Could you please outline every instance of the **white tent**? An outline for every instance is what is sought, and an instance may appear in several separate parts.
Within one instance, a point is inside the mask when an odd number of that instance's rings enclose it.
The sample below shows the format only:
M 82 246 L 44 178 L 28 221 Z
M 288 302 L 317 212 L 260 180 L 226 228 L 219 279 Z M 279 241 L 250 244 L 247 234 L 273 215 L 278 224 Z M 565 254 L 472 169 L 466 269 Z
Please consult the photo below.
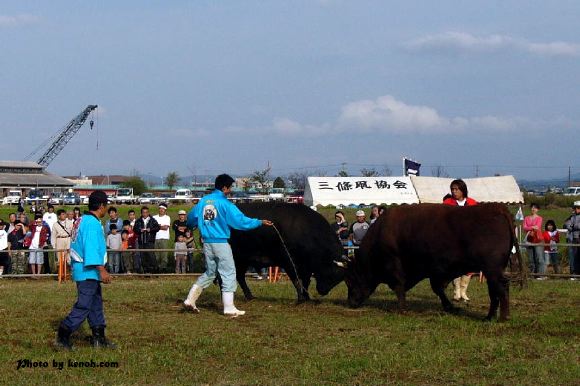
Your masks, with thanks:
M 346 206 L 350 205 L 393 204 L 411 204 L 419 202 L 416 191 L 409 177 L 308 177 L 304 197 L 304 203 L 309 206 L 323 205 Z
M 492 177 L 470 178 L 464 179 L 468 189 L 468 196 L 480 202 L 524 203 L 523 195 L 514 177 L 512 176 L 499 176 L 497 177 Z M 416 176 L 410 177 L 421 203 L 441 203 L 445 195 L 450 192 L 450 183 L 454 180 L 450 178 L 428 177 Z

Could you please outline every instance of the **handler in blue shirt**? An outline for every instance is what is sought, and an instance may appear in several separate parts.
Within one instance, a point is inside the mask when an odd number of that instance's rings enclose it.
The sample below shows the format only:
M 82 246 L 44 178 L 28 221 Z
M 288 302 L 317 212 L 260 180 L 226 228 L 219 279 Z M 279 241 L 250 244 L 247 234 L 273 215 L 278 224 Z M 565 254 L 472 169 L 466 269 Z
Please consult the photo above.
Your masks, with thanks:
M 100 347 L 115 348 L 115 345 L 106 339 L 104 331 L 106 326 L 103 307 L 100 281 L 106 284 L 111 282 L 111 277 L 105 269 L 106 259 L 106 246 L 104 232 L 100 221 L 107 212 L 107 195 L 102 191 L 96 190 L 89 197 L 89 213 L 85 214 L 75 222 L 71 239 L 71 254 L 72 278 L 76 282 L 78 295 L 77 300 L 68 316 L 60 324 L 57 337 L 57 346 L 71 350 L 70 336 L 87 318 L 93 334 L 91 341 L 93 347 Z
M 230 237 L 230 227 L 239 230 L 251 230 L 263 225 L 272 226 L 272 221 L 248 218 L 231 202 L 227 199 L 227 195 L 231 192 L 234 179 L 225 173 L 217 177 L 215 181 L 215 190 L 211 194 L 204 196 L 188 215 L 187 224 L 189 228 L 199 228 L 204 243 L 203 247 L 206 263 L 206 270 L 192 287 L 184 303 L 184 307 L 198 313 L 199 311 L 195 304 L 204 289 L 211 285 L 216 276 L 216 270 L 220 274 L 222 281 L 222 298 L 224 310 L 224 315 L 235 317 L 245 314 L 245 311 L 238 310 L 234 304 L 234 293 L 237 287 L 235 266 L 232 251 L 228 241 Z

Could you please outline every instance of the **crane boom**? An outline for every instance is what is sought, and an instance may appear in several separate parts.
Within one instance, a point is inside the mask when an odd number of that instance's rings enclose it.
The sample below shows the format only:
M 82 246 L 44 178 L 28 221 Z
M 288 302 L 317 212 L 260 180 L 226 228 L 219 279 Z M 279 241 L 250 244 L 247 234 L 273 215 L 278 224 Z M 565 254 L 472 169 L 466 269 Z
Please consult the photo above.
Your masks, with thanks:
M 99 106 L 96 105 L 88 105 L 83 111 L 74 118 L 63 128 L 58 132 L 56 138 L 40 158 L 37 163 L 45 167 L 47 167 L 62 150 L 66 145 L 79 130 L 86 120 L 91 112 Z

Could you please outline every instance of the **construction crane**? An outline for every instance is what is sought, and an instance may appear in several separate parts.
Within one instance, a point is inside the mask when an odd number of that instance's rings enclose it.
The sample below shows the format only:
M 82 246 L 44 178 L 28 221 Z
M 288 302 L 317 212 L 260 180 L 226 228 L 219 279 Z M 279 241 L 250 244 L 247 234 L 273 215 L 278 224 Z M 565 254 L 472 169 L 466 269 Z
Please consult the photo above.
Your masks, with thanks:
M 51 141 L 50 145 L 38 160 L 37 163 L 44 167 L 48 166 L 80 129 L 94 109 L 95 110 L 98 106 L 96 105 L 88 105 L 83 111 L 74 118 L 58 132 L 40 145 L 31 153 L 26 158 L 27 160 L 31 158 L 43 148 Z M 94 122 L 91 119 L 90 124 L 92 130 Z

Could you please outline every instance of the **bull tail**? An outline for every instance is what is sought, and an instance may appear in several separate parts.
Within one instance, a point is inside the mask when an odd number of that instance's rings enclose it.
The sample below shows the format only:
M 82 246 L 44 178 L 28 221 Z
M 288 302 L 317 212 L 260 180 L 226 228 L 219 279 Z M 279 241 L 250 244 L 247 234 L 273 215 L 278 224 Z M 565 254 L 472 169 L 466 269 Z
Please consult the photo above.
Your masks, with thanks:
M 510 281 L 518 284 L 522 288 L 524 287 L 526 282 L 527 276 L 527 270 L 525 269 L 523 260 L 520 251 L 520 247 L 518 239 L 516 235 L 514 223 L 511 216 L 508 211 L 508 223 L 510 224 L 511 234 L 511 246 L 509 263 L 510 267 Z

